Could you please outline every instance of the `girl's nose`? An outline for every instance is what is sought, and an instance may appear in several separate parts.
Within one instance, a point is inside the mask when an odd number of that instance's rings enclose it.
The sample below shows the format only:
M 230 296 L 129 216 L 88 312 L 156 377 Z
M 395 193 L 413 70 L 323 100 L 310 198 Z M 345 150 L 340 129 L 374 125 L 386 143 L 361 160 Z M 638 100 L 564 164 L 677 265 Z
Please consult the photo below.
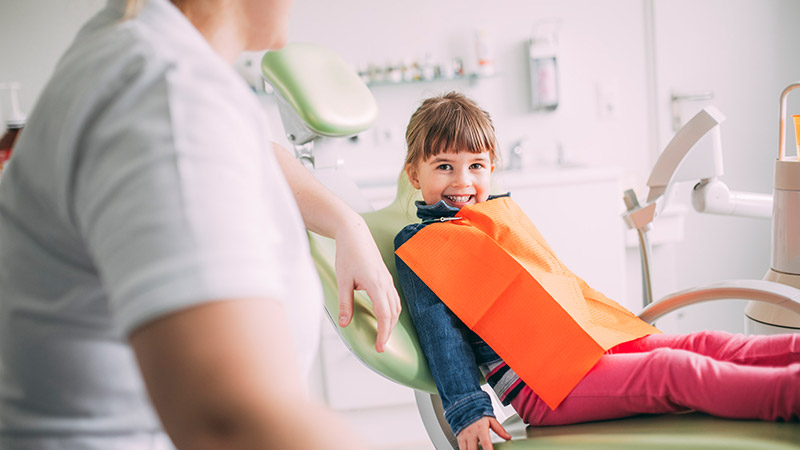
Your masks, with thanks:
M 468 171 L 459 171 L 454 178 L 453 183 L 454 186 L 462 187 L 471 185 L 471 179 L 470 175 Z

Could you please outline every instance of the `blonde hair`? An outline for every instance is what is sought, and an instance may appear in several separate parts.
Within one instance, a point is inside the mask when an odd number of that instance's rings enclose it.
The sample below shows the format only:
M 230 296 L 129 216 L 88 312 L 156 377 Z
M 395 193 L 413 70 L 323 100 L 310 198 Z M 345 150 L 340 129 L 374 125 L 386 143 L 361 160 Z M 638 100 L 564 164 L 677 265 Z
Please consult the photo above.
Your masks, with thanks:
M 123 20 L 127 20 L 136 16 L 140 12 L 143 7 L 146 0 L 125 0 L 125 10 Z
M 489 152 L 492 165 L 497 159 L 495 128 L 488 113 L 480 108 L 474 101 L 457 92 L 450 92 L 445 94 L 426 99 L 411 116 L 406 133 L 406 139 L 408 150 L 405 162 L 406 167 L 413 166 L 443 152 L 453 151 L 457 152 L 466 151 L 473 153 Z

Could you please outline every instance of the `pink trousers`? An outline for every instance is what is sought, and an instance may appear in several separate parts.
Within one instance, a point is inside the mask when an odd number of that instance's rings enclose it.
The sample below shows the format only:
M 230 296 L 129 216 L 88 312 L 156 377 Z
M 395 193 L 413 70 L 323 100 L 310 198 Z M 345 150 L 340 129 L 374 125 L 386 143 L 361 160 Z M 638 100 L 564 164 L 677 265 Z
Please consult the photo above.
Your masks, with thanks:
M 560 425 L 625 417 L 641 414 L 656 414 L 695 410 L 726 418 L 796 421 L 800 415 L 800 333 L 768 336 L 745 336 L 716 331 L 704 331 L 686 335 L 652 335 L 619 345 L 606 352 L 595 366 L 556 409 L 552 410 L 526 386 L 510 403 L 525 422 L 531 425 Z

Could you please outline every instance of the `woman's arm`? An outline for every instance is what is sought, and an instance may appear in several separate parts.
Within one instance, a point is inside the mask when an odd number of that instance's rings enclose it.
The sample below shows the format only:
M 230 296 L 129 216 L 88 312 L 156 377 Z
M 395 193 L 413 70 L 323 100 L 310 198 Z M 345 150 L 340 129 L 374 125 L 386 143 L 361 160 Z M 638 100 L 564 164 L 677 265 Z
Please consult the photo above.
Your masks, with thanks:
M 178 448 L 205 449 L 301 448 L 318 449 L 365 448 L 341 420 L 322 406 L 309 400 L 297 379 L 299 370 L 291 346 L 286 344 L 287 336 L 291 335 L 281 302 L 263 299 L 233 299 L 200 305 L 171 314 L 147 324 L 133 332 L 130 339 L 151 399 L 160 416 L 164 428 Z
M 354 211 L 314 178 L 309 171 L 286 150 L 275 144 L 274 151 L 277 159 L 292 190 L 306 226 L 311 231 L 335 239 L 337 243 L 336 260 L 336 269 L 339 299 L 339 326 L 346 327 L 352 318 L 354 290 L 365 290 L 372 301 L 378 324 L 378 332 L 375 349 L 381 353 L 398 319 L 401 309 L 400 301 L 391 276 L 386 267 L 363 218 Z

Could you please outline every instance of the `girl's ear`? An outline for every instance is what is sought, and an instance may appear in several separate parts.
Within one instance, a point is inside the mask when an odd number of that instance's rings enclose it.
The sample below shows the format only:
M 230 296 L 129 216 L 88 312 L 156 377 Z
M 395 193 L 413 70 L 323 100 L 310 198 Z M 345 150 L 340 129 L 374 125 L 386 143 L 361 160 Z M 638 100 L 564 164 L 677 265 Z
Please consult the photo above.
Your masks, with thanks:
M 420 189 L 418 174 L 415 166 L 408 164 L 410 165 L 406 165 L 405 170 L 407 174 L 409 180 L 415 189 Z
M 496 167 L 496 165 L 494 164 L 491 165 L 490 173 L 493 173 Z

